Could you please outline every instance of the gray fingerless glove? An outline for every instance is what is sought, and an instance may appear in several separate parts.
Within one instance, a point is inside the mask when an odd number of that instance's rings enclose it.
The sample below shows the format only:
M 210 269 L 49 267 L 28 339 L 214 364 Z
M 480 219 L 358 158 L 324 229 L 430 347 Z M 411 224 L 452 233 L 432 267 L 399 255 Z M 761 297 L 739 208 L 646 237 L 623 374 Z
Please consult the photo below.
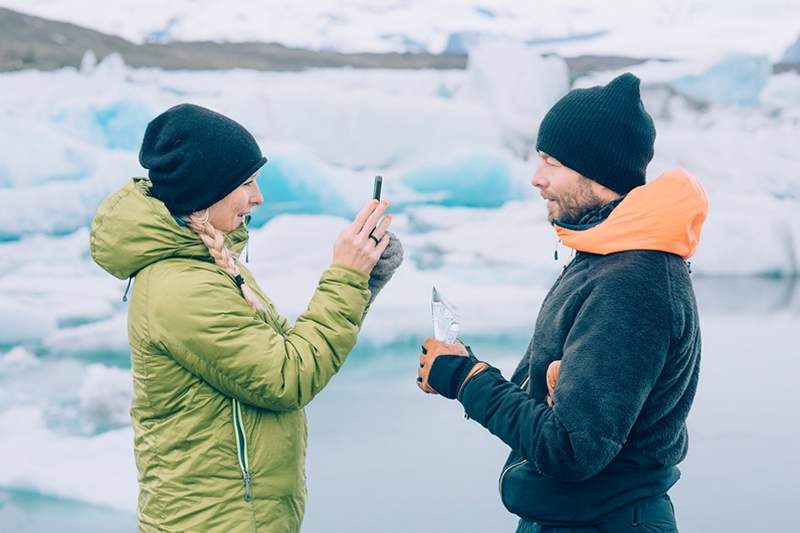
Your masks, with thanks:
M 387 231 L 386 233 L 390 238 L 389 244 L 374 267 L 370 275 L 369 282 L 369 289 L 371 292 L 370 305 L 377 295 L 388 282 L 403 261 L 403 245 L 394 233 Z

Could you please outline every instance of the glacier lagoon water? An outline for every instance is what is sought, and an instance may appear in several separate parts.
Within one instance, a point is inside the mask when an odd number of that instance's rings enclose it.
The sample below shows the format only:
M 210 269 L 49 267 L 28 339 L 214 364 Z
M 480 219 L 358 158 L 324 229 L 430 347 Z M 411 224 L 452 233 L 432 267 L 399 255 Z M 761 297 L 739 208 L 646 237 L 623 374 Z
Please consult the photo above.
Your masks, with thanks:
M 308 456 L 309 503 L 303 532 L 513 531 L 516 520 L 502 508 L 497 491 L 497 475 L 507 450 L 505 446 L 477 424 L 464 419 L 459 404 L 421 394 L 414 383 L 418 341 L 429 332 L 423 330 L 385 344 L 367 341 L 357 347 L 341 372 L 308 408 L 310 434 Z M 792 532 L 795 522 L 792 505 L 795 482 L 800 470 L 794 455 L 798 434 L 797 418 L 788 407 L 797 400 L 794 337 L 800 314 L 800 283 L 795 279 L 697 277 L 694 281 L 701 312 L 704 346 L 700 388 L 690 419 L 690 452 L 682 466 L 683 478 L 672 491 L 682 532 Z M 23 481 L 0 490 L 0 526 L 4 531 L 135 532 L 135 491 L 123 511 L 50 494 Z M 468 330 L 463 333 L 478 355 L 494 363 L 508 376 L 528 343 L 530 331 L 523 327 L 470 338 Z M 30 391 L 63 404 L 73 401 L 74 392 L 64 391 L 69 380 L 60 383 L 46 373 L 34 372 Z M 126 375 L 126 366 L 119 356 L 75 353 L 70 358 L 76 368 L 100 361 Z M 23 371 L 6 363 L 0 369 L 0 390 L 4 390 Z M 50 475 L 86 476 L 92 459 Z M 135 485 L 135 480 L 108 476 L 109 487 L 95 486 L 90 491 L 116 490 L 115 484 Z M 125 424 L 87 430 L 95 440 Z M 55 429 L 50 435 L 82 431 L 73 427 Z M 116 451 L 118 461 L 129 461 L 127 448 Z M 68 375 L 70 365 L 63 365 L 60 375 Z M 66 487 L 76 480 L 64 480 Z

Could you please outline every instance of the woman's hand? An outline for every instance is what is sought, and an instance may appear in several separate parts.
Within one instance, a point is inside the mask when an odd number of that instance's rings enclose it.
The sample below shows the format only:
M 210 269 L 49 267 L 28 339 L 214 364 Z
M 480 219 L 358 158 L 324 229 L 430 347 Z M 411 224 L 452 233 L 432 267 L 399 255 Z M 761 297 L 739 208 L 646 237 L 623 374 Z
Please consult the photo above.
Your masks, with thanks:
M 389 205 L 387 201 L 371 200 L 358 214 L 352 224 L 343 230 L 339 236 L 334 246 L 333 263 L 343 265 L 360 271 L 369 274 L 388 245 L 391 238 L 385 233 L 391 222 L 391 215 L 381 218 Z

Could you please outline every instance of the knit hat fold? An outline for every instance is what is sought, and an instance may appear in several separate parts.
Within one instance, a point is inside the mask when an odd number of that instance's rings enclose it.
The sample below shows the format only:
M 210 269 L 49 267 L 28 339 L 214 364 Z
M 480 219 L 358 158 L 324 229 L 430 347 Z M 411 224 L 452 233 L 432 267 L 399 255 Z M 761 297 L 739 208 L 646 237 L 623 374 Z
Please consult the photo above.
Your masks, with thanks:
M 173 215 L 183 215 L 207 208 L 226 196 L 267 162 L 254 138 L 243 126 L 229 118 L 208 109 L 192 104 L 180 104 L 165 111 L 148 124 L 139 155 L 140 164 L 149 171 L 148 176 L 152 183 L 151 195 L 161 200 Z
M 645 183 L 646 169 L 653 156 L 656 132 L 652 118 L 644 108 L 640 95 L 640 80 L 632 74 L 626 73 L 612 80 L 608 85 L 572 90 L 559 100 L 546 114 L 540 125 L 536 149 L 553 157 L 566 166 L 620 194 L 626 194 L 632 189 Z

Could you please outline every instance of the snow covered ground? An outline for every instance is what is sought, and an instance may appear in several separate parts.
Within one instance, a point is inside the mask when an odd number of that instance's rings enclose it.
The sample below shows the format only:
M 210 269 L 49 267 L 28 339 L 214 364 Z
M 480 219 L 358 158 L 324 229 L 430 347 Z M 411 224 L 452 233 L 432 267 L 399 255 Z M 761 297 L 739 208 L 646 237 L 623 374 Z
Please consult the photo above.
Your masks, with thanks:
M 544 203 L 528 182 L 535 166 L 536 126 L 544 113 L 571 86 L 562 60 L 540 58 L 542 50 L 686 58 L 677 62 L 650 61 L 630 69 L 643 79 L 645 103 L 657 124 L 656 156 L 649 168 L 649 179 L 679 164 L 698 177 L 709 194 L 711 210 L 693 266 L 705 337 L 703 381 L 691 420 L 692 446 L 676 496 L 685 531 L 792 531 L 790 489 L 799 472 L 790 450 L 799 435 L 789 412 L 762 406 L 795 403 L 793 335 L 800 315 L 800 150 L 800 76 L 794 73 L 772 74 L 769 67 L 797 37 L 800 8 L 796 2 L 728 2 L 708 1 L 531 4 L 520 2 L 283 2 L 171 3 L 148 9 L 148 2 L 117 2 L 114 10 L 97 8 L 95 2 L 2 1 L 2 5 L 73 21 L 135 39 L 264 39 L 305 46 L 351 50 L 409 50 L 413 39 L 432 52 L 443 50 L 451 33 L 478 32 L 468 71 L 403 71 L 314 70 L 299 73 L 179 72 L 128 68 L 115 57 L 77 69 L 0 74 L 0 458 L 0 529 L 69 511 L 119 524 L 119 515 L 77 502 L 114 508 L 129 517 L 137 501 L 128 412 L 130 392 L 124 281 L 113 279 L 92 263 L 88 251 L 88 223 L 102 198 L 141 171 L 136 155 L 147 121 L 171 105 L 189 100 L 232 116 L 252 130 L 270 161 L 259 179 L 267 199 L 251 223 L 250 268 L 281 311 L 292 319 L 302 311 L 330 257 L 335 234 L 370 195 L 373 175 L 382 173 L 407 261 L 373 307 L 359 345 L 342 374 L 311 408 L 309 531 L 327 531 L 325 523 L 352 524 L 355 489 L 377 495 L 386 478 L 397 480 L 395 500 L 418 502 L 417 512 L 435 524 L 443 516 L 462 516 L 464 497 L 481 503 L 463 523 L 485 531 L 514 527 L 496 497 L 495 482 L 504 447 L 461 418 L 456 405 L 416 395 L 412 380 L 418 341 L 430 331 L 429 291 L 434 284 L 462 310 L 464 335 L 507 371 L 526 346 L 540 301 L 569 253 L 561 248 L 559 263 L 552 260 L 557 238 L 545 219 Z M 376 497 L 360 531 L 376 530 L 382 516 L 406 512 Z M 441 502 L 449 511 L 424 507 L 443 478 L 457 484 Z M 344 409 L 371 426 L 343 429 L 334 421 Z M 575 87 L 608 82 L 616 71 L 578 78 Z M 426 448 L 435 466 L 415 473 L 415 463 Z M 712 523 L 710 517 L 728 517 L 730 508 L 749 509 L 729 523 Z M 395 460 L 357 463 L 377 448 Z M 530 46 L 500 41 L 499 36 L 553 42 Z

